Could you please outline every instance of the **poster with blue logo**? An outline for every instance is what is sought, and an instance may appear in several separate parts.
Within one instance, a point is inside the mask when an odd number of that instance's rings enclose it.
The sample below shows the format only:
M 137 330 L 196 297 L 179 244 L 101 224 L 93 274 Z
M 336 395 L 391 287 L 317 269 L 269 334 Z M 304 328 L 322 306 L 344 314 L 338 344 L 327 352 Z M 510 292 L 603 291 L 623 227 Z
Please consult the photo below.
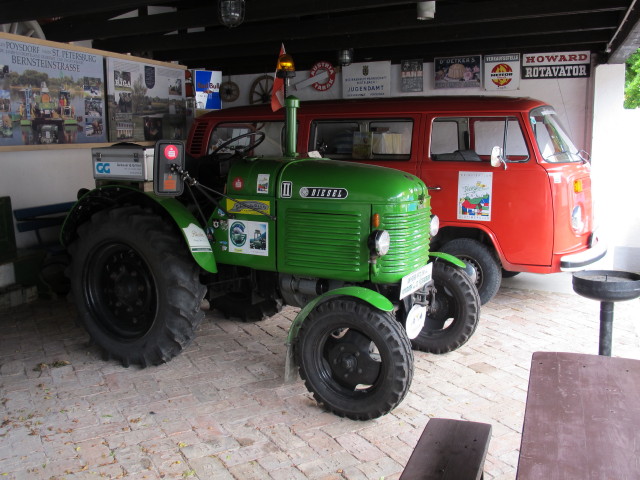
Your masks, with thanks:
M 221 109 L 220 87 L 222 74 L 222 71 L 216 71 L 194 70 L 195 84 L 195 90 L 196 108 L 202 110 L 206 110 Z

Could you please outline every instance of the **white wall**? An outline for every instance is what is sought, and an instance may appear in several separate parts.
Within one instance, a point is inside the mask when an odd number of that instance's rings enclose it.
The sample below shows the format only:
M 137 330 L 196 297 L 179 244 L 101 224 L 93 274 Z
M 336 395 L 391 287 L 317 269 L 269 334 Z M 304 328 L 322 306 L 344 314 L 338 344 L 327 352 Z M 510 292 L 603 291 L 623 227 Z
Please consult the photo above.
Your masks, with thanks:
M 635 207 L 640 176 L 640 151 L 638 147 L 638 138 L 640 134 L 640 109 L 629 110 L 623 109 L 624 85 L 624 64 L 597 66 L 595 74 L 592 155 L 593 179 L 596 202 L 596 218 L 605 233 L 611 249 L 604 264 L 606 268 L 640 272 L 640 215 Z

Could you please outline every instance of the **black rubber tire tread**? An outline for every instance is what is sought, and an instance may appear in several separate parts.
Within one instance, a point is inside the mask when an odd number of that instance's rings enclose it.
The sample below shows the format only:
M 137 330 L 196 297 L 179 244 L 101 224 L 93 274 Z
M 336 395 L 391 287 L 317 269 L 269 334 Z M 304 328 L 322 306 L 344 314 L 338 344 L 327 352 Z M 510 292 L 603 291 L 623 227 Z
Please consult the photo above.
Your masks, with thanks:
M 412 345 L 414 349 L 435 354 L 447 353 L 457 349 L 466 343 L 476 330 L 480 316 L 480 301 L 476 288 L 469 277 L 463 270 L 444 261 L 436 261 L 433 266 L 433 280 L 437 291 L 436 295 L 447 295 L 453 306 L 453 318 L 450 324 L 443 329 L 437 330 L 430 330 L 426 325 L 417 337 L 411 340 Z
M 440 249 L 440 251 L 451 254 L 466 262 L 470 262 L 477 271 L 476 285 L 480 298 L 481 304 L 483 305 L 490 301 L 497 293 L 500 287 L 502 276 L 502 268 L 499 260 L 490 247 L 477 240 L 469 238 L 458 238 L 445 243 Z
M 193 259 L 179 232 L 160 217 L 137 206 L 129 206 L 98 212 L 78 228 L 78 236 L 68 249 L 72 259 L 69 271 L 72 295 L 78 311 L 78 319 L 88 332 L 92 341 L 103 349 L 104 357 L 117 359 L 125 366 L 132 364 L 143 366 L 157 365 L 168 361 L 180 353 L 195 337 L 197 328 L 205 316 L 200 306 L 207 288 L 199 282 L 200 269 Z M 131 339 L 105 327 L 101 322 L 108 322 L 108 306 L 105 294 L 96 293 L 95 298 L 89 301 L 87 291 L 92 282 L 97 286 L 99 272 L 88 272 L 92 259 L 99 255 L 101 248 L 115 244 L 130 248 L 148 269 L 149 290 L 154 289 L 156 312 L 151 316 L 147 330 Z
M 501 277 L 504 278 L 512 278 L 520 274 L 522 272 L 511 271 L 507 271 L 509 270 L 502 269 L 501 273 Z
M 413 355 L 410 342 L 403 327 L 391 314 L 376 309 L 364 301 L 351 297 L 335 296 L 319 304 L 304 321 L 296 340 L 295 349 L 300 375 L 316 400 L 328 410 L 339 416 L 357 420 L 368 420 L 379 417 L 389 412 L 402 402 L 408 391 L 413 378 Z M 374 386 L 368 392 L 357 392 L 341 387 L 331 376 L 331 372 L 317 366 L 322 363 L 324 339 L 333 331 L 340 328 L 351 328 L 364 334 L 376 344 L 381 358 L 381 372 Z

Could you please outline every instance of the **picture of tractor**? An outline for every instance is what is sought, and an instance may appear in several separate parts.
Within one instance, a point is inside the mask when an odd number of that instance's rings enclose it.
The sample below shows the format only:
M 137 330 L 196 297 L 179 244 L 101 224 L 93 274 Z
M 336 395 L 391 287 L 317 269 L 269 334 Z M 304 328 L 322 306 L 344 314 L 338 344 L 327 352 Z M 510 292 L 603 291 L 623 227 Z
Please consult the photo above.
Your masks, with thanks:
M 473 335 L 479 321 L 480 303 L 475 285 L 465 270 L 465 264 L 451 255 L 429 251 L 430 236 L 437 232 L 438 219 L 430 210 L 430 198 L 425 182 L 412 175 L 383 167 L 304 157 L 295 152 L 297 98 L 286 98 L 286 152 L 280 156 L 255 156 L 253 152 L 266 136 L 260 131 L 241 133 L 211 148 L 209 154 L 196 158 L 188 154 L 192 143 L 203 140 L 190 135 L 186 145 L 180 141 L 160 140 L 152 150 L 128 143 L 92 150 L 95 188 L 82 190 L 63 227 L 61 238 L 71 257 L 69 279 L 80 322 L 108 357 L 126 365 L 154 366 L 170 360 L 191 344 L 204 317 L 203 304 L 242 321 L 257 321 L 277 313 L 285 304 L 300 308 L 287 335 L 286 379 L 297 371 L 318 402 L 334 414 L 360 420 L 380 417 L 399 405 L 409 390 L 413 376 L 413 349 L 442 354 L 459 348 Z

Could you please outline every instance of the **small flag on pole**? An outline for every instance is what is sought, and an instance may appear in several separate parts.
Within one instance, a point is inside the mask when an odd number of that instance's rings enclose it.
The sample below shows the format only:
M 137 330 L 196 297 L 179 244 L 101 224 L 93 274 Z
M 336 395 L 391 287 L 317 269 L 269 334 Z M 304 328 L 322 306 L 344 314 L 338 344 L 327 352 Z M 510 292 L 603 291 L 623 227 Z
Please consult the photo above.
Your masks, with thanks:
M 276 111 L 284 107 L 285 100 L 284 97 L 284 83 L 285 79 L 281 77 L 278 77 L 277 66 L 275 74 L 272 93 L 271 102 L 272 111 Z M 285 49 L 284 44 L 281 44 L 280 52 L 279 57 L 285 54 Z

